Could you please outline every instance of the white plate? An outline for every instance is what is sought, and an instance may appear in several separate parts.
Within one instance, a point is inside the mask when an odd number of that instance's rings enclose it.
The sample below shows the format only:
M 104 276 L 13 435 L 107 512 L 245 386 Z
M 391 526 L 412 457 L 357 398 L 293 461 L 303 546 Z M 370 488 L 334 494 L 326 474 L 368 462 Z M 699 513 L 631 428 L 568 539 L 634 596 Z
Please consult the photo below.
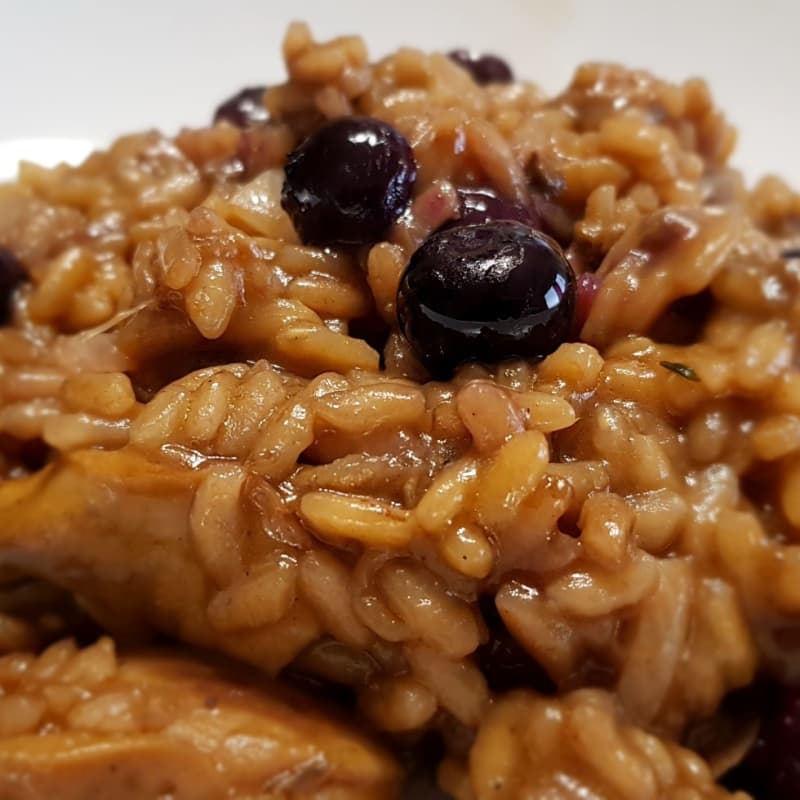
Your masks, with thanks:
M 736 160 L 752 178 L 765 171 L 778 171 L 800 186 L 800 164 L 797 143 L 800 130 L 800 59 L 797 54 L 800 5 L 792 0 L 761 0 L 757 4 L 724 0 L 424 0 L 294 0 L 290 3 L 264 0 L 144 0 L 104 3 L 76 0 L 65 4 L 48 0 L 2 0 L 3 45 L 0 49 L 0 141 L 47 137 L 105 141 L 117 133 L 157 126 L 172 132 L 182 124 L 202 124 L 222 98 L 245 84 L 281 80 L 280 42 L 289 19 L 307 18 L 319 37 L 355 32 L 364 33 L 374 58 L 403 43 L 437 50 L 462 45 L 504 53 L 519 73 L 554 91 L 565 84 L 578 61 L 594 59 L 614 60 L 650 69 L 677 80 L 697 73 L 708 78 L 721 105 L 742 132 Z M 52 152 L 37 145 L 26 157 L 45 158 Z M 68 157 L 75 152 L 70 144 L 64 153 Z

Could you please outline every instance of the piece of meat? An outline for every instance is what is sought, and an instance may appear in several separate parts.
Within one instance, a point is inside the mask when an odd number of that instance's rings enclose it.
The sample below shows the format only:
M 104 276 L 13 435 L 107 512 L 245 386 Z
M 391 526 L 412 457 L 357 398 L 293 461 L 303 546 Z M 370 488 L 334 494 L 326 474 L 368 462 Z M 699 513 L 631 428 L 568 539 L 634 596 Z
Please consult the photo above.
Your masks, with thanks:
M 242 798 L 265 800 L 365 800 L 396 797 L 400 772 L 393 760 L 365 738 L 311 707 L 311 702 L 295 696 L 284 687 L 256 684 L 251 676 L 176 654 L 156 653 L 116 657 L 112 640 L 105 638 L 80 651 L 71 640 L 62 640 L 39 656 L 16 654 L 0 658 L 0 796 L 5 800 L 157 800 L 212 800 Z
M 127 449 L 113 452 L 76 451 L 29 478 L 0 483 L 0 567 L 15 567 L 75 593 L 81 605 L 109 632 L 128 641 L 140 639 L 154 629 L 189 643 L 224 653 L 275 674 L 320 634 L 319 626 L 308 605 L 293 592 L 293 548 L 287 545 L 281 550 L 262 528 L 257 539 L 257 568 L 250 570 L 246 555 L 238 551 L 242 522 L 231 520 L 241 512 L 239 493 L 243 479 L 212 465 L 194 469 L 155 463 Z

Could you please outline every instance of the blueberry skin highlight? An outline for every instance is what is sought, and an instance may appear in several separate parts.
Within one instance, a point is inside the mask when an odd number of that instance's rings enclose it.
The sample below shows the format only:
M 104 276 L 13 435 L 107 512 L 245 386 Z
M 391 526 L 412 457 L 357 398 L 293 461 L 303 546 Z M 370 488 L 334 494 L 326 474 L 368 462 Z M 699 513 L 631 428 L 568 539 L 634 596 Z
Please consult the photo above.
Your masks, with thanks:
M 269 121 L 269 113 L 263 104 L 263 96 L 267 86 L 246 87 L 226 100 L 216 109 L 213 120 L 215 125 L 225 121 L 230 123 L 237 127 L 244 128 L 265 124 Z
M 459 218 L 448 223 L 448 227 L 459 225 L 486 223 L 492 221 L 509 220 L 522 222 L 532 227 L 539 227 L 540 221 L 530 210 L 504 197 L 491 188 L 459 187 L 457 193 L 460 201 L 459 206 Z
M 8 325 L 11 321 L 13 296 L 18 287 L 29 280 L 28 272 L 23 264 L 10 249 L 0 246 L 0 326 Z
M 510 221 L 501 221 L 443 229 L 428 238 L 412 257 L 400 281 L 397 298 L 398 323 L 418 357 L 435 378 L 448 378 L 459 364 L 470 361 L 493 363 L 516 357 L 540 359 L 552 352 L 571 336 L 575 309 L 575 277 L 558 244 L 548 236 L 522 223 Z
M 287 158 L 281 202 L 304 243 L 319 245 L 357 245 L 374 243 L 384 238 L 393 222 L 403 213 L 410 199 L 416 177 L 416 166 L 409 142 L 392 126 L 377 119 L 346 117 L 329 122 L 314 132 Z
M 448 57 L 469 72 L 476 83 L 480 85 L 511 83 L 514 79 L 513 72 L 508 64 L 501 57 L 491 54 L 478 54 L 465 49 L 457 49 L 448 53 Z

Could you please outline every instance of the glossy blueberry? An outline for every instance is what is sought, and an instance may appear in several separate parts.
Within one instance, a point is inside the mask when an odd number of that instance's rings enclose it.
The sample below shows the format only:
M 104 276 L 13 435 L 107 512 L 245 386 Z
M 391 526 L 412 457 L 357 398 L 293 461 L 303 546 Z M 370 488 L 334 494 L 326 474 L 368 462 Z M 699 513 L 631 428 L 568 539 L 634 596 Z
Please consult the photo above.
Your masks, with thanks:
M 759 800 L 798 800 L 800 796 L 800 688 L 782 688 L 772 690 L 762 707 L 765 713 L 757 739 L 744 762 L 726 777 L 725 783 L 731 788 L 746 790 Z
M 480 224 L 498 220 L 507 220 L 518 221 L 539 228 L 538 219 L 526 208 L 505 198 L 492 189 L 488 188 L 479 188 L 461 187 L 457 191 L 460 200 L 459 213 L 459 218 L 448 224 L 452 225 Z
M 287 158 L 281 204 L 292 219 L 299 235 L 306 244 L 365 244 L 377 241 L 384 237 L 392 223 L 402 214 L 410 198 L 416 176 L 416 168 L 411 147 L 404 137 L 392 126 L 376 119 L 347 117 L 329 122 L 314 132 Z
M 28 273 L 23 265 L 11 250 L 0 246 L 0 325 L 8 324 L 12 315 L 12 305 L 13 295 L 18 286 L 28 280 Z
M 547 236 L 519 222 L 500 221 L 482 224 L 459 226 L 442 230 L 430 236 L 413 255 L 400 281 L 397 299 L 398 320 L 401 328 L 418 356 L 434 376 L 446 377 L 461 363 L 474 360 L 490 363 L 513 357 L 541 358 L 553 351 L 571 335 L 575 306 L 575 277 L 558 244 Z
M 238 127 L 245 128 L 266 123 L 269 118 L 269 113 L 263 104 L 263 96 L 267 86 L 255 86 L 245 88 L 223 102 L 216 110 L 214 116 L 214 123 L 216 124 L 226 121 Z
M 511 83 L 515 78 L 509 65 L 500 57 L 490 54 L 479 54 L 463 49 L 458 49 L 448 53 L 448 57 L 467 70 L 472 76 L 474 81 L 480 85 L 484 85 L 496 83 Z

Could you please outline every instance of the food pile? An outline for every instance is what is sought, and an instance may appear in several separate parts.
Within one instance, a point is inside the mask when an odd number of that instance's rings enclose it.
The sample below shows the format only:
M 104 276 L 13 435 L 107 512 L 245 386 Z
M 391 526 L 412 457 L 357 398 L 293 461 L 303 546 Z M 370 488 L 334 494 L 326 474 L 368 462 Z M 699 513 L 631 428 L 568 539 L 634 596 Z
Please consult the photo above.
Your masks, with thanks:
M 699 79 L 676 85 L 616 65 L 585 64 L 562 94 L 549 98 L 495 56 L 404 49 L 373 63 L 357 36 L 318 42 L 298 23 L 283 42 L 288 81 L 244 90 L 220 106 L 209 128 L 125 136 L 78 167 L 21 165 L 17 182 L 0 187 L 0 795 L 17 798 L 366 798 L 446 796 L 464 800 L 694 800 L 729 797 L 786 800 L 800 792 L 800 363 L 800 197 L 775 177 L 748 189 L 728 160 L 736 138 Z

